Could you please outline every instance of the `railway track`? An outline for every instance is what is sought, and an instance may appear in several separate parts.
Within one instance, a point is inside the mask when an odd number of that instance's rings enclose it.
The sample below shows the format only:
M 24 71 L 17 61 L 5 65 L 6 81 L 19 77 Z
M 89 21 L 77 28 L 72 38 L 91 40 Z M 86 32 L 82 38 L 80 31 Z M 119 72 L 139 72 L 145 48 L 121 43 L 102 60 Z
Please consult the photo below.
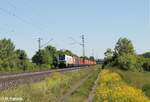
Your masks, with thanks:
M 44 79 L 50 75 L 51 73 L 56 72 L 60 72 L 62 73 L 70 71 L 79 69 L 84 68 L 89 68 L 87 67 L 76 67 L 72 68 L 68 68 L 60 69 L 45 71 L 37 72 L 23 73 L 17 74 L 1 75 L 0 78 L 0 90 L 4 90 L 9 88 L 16 87 L 18 85 L 22 84 L 26 84 L 40 81 Z

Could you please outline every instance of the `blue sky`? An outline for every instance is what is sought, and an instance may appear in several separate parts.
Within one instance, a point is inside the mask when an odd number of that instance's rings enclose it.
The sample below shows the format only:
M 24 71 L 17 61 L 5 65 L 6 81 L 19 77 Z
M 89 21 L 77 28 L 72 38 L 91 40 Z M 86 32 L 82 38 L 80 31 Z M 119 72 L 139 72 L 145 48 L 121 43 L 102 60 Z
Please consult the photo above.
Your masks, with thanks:
M 52 38 L 54 39 L 49 43 L 59 49 L 68 49 L 79 55 L 82 55 L 82 49 L 80 45 L 76 44 L 70 44 L 74 42 L 70 38 L 70 37 L 74 38 L 76 41 L 81 42 L 80 36 L 83 34 L 85 35 L 86 49 L 86 55 L 88 56 L 92 54 L 92 49 L 96 58 L 104 58 L 104 51 L 108 48 L 113 48 L 117 40 L 121 37 L 125 37 L 129 38 L 134 43 L 135 49 L 137 53 L 142 53 L 150 50 L 150 38 L 149 9 L 150 9 L 148 0 L 0 0 L 0 38 L 11 38 L 15 44 L 17 48 L 23 49 L 27 52 L 30 58 L 38 48 L 37 42 L 37 38 L 39 37 L 43 38 L 42 43 L 45 43 Z

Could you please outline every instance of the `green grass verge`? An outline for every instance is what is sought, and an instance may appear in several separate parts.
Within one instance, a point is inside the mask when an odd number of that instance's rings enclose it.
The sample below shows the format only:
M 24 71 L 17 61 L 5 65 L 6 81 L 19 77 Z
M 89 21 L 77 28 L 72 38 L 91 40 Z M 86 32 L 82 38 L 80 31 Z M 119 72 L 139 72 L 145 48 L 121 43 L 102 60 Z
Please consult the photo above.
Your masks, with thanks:
M 57 102 L 60 97 L 66 92 L 67 92 L 74 83 L 85 77 L 93 71 L 91 70 L 96 70 L 94 69 L 98 67 L 96 65 L 95 68 L 87 68 L 73 71 L 65 73 L 65 74 L 58 73 L 54 73 L 49 77 L 47 78 L 43 81 L 37 83 L 31 84 L 21 85 L 13 89 L 6 90 L 4 91 L 0 91 L 0 97 L 22 97 L 23 99 L 23 101 L 21 102 Z
M 92 88 L 94 84 L 95 80 L 96 80 L 99 73 L 100 72 L 99 69 L 94 69 L 96 70 L 91 73 L 91 74 L 81 86 L 73 93 L 72 94 L 65 102 L 85 102 L 87 99 L 89 95 L 89 94 L 92 90 Z

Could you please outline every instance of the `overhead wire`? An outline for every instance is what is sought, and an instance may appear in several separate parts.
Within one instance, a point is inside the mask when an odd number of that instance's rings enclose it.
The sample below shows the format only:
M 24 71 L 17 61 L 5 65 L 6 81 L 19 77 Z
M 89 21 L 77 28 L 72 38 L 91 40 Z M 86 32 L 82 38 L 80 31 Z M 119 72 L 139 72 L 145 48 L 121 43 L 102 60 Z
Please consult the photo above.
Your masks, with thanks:
M 28 22 L 28 21 L 24 19 L 12 12 L 0 7 L 0 10 L 14 17 L 20 21 L 24 23 L 28 24 L 37 29 L 43 32 L 43 29 L 38 26 L 35 25 L 30 22 Z
M 81 45 L 82 44 L 74 39 L 75 38 L 69 37 L 69 39 L 70 39 L 74 42 L 70 43 L 70 45 L 77 44 Z
M 19 16 L 15 13 L 6 9 L 5 9 L 1 7 L 0 6 L 0 11 L 4 12 L 9 15 L 14 17 L 23 23 L 27 24 L 41 31 L 41 32 L 45 32 L 45 30 L 37 25 L 34 24 L 23 18 Z M 9 2 L 7 2 L 9 5 L 15 9 L 18 8 L 16 6 Z M 50 40 L 46 43 L 41 46 L 44 46 L 50 42 L 54 40 L 52 39 Z

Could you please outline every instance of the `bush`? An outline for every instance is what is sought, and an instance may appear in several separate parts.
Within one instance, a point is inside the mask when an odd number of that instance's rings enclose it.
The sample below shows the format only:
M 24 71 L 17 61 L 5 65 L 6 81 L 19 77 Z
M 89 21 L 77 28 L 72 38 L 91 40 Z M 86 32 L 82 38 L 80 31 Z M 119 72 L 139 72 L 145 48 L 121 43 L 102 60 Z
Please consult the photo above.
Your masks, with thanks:
M 51 67 L 51 65 L 46 64 L 42 64 L 38 67 L 40 67 L 40 69 L 50 69 Z
M 140 55 L 140 56 L 135 53 L 133 45 L 131 41 L 126 38 L 120 38 L 116 44 L 113 52 L 111 49 L 106 49 L 108 50 L 104 53 L 105 55 L 105 60 L 103 65 L 103 69 L 105 65 L 114 66 L 112 67 L 116 66 L 124 70 L 139 71 L 144 71 L 142 70 L 149 71 L 150 71 L 150 59 L 146 58 L 144 58 L 144 57 Z
M 48 50 L 43 49 L 45 50 L 40 50 L 34 55 L 32 59 L 33 63 L 34 63 L 40 66 L 43 65 L 45 65 L 49 68 L 53 63 L 53 59 L 51 55 L 50 56 Z
M 25 71 L 34 69 L 35 65 L 30 62 L 25 51 L 23 50 L 17 49 L 16 51 L 14 43 L 9 39 L 1 39 L 0 42 L 0 71 L 6 72 L 10 71 L 8 72 L 14 72 Z
M 150 97 L 150 84 L 145 84 L 142 89 L 144 91 L 145 95 L 148 95 L 146 96 Z

